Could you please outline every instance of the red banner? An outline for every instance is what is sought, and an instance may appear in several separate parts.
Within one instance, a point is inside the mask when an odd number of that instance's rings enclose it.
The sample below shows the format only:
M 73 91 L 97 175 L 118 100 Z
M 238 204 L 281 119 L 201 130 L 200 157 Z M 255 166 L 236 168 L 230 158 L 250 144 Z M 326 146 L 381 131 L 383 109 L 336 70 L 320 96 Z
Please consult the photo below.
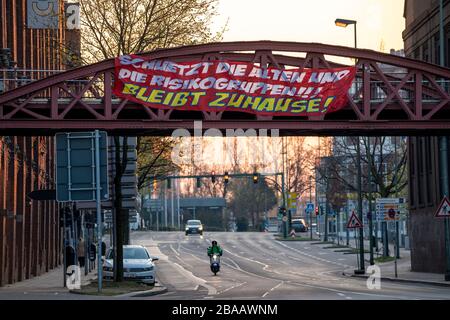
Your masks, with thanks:
M 328 69 L 290 69 L 262 68 L 252 63 L 229 61 L 204 61 L 174 62 L 167 60 L 151 60 L 135 55 L 125 55 L 115 59 L 115 76 L 114 95 L 154 108 L 181 110 L 212 111 L 238 111 L 264 115 L 289 116 L 302 116 L 317 115 L 338 110 L 345 106 L 347 102 L 347 93 L 355 76 L 355 67 L 351 67 Z

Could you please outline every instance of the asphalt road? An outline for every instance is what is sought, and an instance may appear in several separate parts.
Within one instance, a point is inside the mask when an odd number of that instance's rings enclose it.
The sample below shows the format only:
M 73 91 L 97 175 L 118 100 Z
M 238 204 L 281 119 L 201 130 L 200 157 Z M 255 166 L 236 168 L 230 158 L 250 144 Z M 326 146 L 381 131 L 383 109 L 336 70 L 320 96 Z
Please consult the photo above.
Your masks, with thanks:
M 366 280 L 343 276 L 342 271 L 356 267 L 356 254 L 345 255 L 323 247 L 325 246 L 302 241 L 290 242 L 275 241 L 272 233 L 251 233 L 205 232 L 204 236 L 192 235 L 186 236 L 181 232 L 134 232 L 132 236 L 132 244 L 140 244 L 146 246 L 153 255 L 159 256 L 160 259 L 157 263 L 157 279 L 169 289 L 167 293 L 145 299 L 296 299 L 322 299 L 365 300 L 380 299 L 385 300 L 408 299 L 450 299 L 450 288 L 415 284 L 381 282 L 381 289 L 367 289 Z M 216 277 L 209 269 L 209 259 L 205 251 L 213 239 L 218 241 L 224 250 L 221 262 L 221 270 Z

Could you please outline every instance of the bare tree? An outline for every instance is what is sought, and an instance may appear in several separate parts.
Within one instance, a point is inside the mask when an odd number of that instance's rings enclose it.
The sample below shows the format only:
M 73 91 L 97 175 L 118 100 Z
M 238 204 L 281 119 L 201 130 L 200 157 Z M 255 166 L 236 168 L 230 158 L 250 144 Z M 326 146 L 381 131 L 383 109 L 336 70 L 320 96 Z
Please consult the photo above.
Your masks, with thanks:
M 80 4 L 81 14 L 81 38 L 82 54 L 84 61 L 95 62 L 125 54 L 136 53 L 152 50 L 156 48 L 163 48 L 219 40 L 222 34 L 213 35 L 209 28 L 211 18 L 216 14 L 215 7 L 217 0 L 81 0 Z M 115 264 L 116 268 L 115 281 L 122 281 L 123 277 L 122 253 L 123 237 L 119 232 L 123 227 L 121 187 L 120 182 L 128 161 L 126 145 L 121 148 L 119 136 L 115 139 L 116 165 L 114 183 L 115 192 L 114 206 L 116 229 Z M 161 163 L 162 157 L 166 149 L 163 142 L 162 151 L 156 152 L 146 165 L 141 166 L 143 175 L 140 182 L 145 183 L 149 173 L 155 170 L 157 162 Z M 147 147 L 137 147 L 143 151 Z M 166 162 L 165 165 L 172 166 Z
M 398 145 L 397 152 L 395 152 L 391 137 L 370 137 L 370 142 L 368 137 L 361 137 L 359 142 L 361 145 L 362 187 L 363 194 L 367 199 L 369 191 L 368 170 L 370 170 L 371 176 L 371 180 L 373 199 L 377 194 L 381 197 L 388 197 L 391 195 L 401 193 L 407 185 L 406 174 L 406 141 L 397 137 L 395 143 Z M 352 192 L 357 192 L 356 145 L 358 142 L 357 137 L 337 137 L 334 141 L 333 155 L 330 159 L 329 164 L 325 167 L 320 165 L 318 168 L 320 175 L 324 177 L 331 176 L 340 181 L 345 191 Z
M 222 33 L 212 34 L 209 27 L 211 20 L 216 14 L 216 6 L 218 0 L 80 0 L 81 20 L 82 53 L 87 60 L 93 62 L 125 54 L 145 52 L 158 48 L 163 48 L 221 40 Z

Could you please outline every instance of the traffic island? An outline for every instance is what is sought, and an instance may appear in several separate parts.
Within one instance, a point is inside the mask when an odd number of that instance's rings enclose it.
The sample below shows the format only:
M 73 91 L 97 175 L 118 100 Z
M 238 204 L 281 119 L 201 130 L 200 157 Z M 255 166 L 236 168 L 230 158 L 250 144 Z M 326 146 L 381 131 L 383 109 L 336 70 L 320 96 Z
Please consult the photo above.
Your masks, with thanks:
M 293 237 L 289 236 L 286 238 L 285 238 L 282 236 L 275 236 L 275 240 L 280 241 L 316 241 L 316 239 L 311 240 L 310 238 L 297 236 Z
M 111 296 L 128 295 L 133 296 L 133 294 L 143 294 L 147 293 L 150 295 L 161 293 L 162 287 L 152 285 L 148 285 L 141 283 L 130 281 L 117 282 L 109 281 L 104 281 L 102 284 L 102 290 L 100 294 L 98 291 L 98 285 L 97 281 L 93 281 L 83 286 L 79 289 L 70 290 L 71 293 L 80 294 L 90 295 L 105 296 Z

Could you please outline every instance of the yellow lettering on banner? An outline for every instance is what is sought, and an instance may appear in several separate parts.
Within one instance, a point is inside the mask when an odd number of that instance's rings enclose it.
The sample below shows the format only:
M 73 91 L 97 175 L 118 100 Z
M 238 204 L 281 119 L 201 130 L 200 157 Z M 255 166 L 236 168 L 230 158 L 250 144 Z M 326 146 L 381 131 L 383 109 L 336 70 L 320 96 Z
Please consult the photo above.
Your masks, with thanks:
M 148 99 L 148 97 L 144 95 L 147 90 L 147 88 L 145 87 L 141 87 L 137 93 L 136 96 L 136 98 L 143 101 L 147 101 Z
M 299 100 L 301 101 L 296 101 L 292 103 L 291 108 L 291 112 L 294 113 L 301 113 L 305 111 L 306 110 L 306 106 L 308 101 L 306 100 Z
M 122 93 L 125 94 L 129 94 L 136 95 L 136 91 L 140 88 L 140 86 L 131 84 L 124 84 L 123 90 Z
M 216 96 L 217 98 L 209 103 L 209 107 L 225 107 L 226 105 L 227 104 L 223 101 L 229 97 L 229 93 L 216 93 Z
M 164 98 L 165 91 L 161 90 L 152 90 L 149 97 L 147 101 L 151 103 L 157 103 L 157 104 L 161 103 L 163 98 Z
M 206 93 L 204 92 L 192 92 L 191 94 L 193 97 L 191 105 L 193 106 L 197 106 L 199 104 L 199 100 L 201 97 L 206 95 Z
M 258 107 L 258 111 L 273 111 L 274 108 L 275 98 L 265 98 Z
M 246 95 L 233 94 L 232 95 L 229 101 L 227 106 L 239 108 L 242 104 L 243 100 L 245 96 Z
M 168 92 L 165 97 L 162 103 L 164 105 L 170 105 L 170 102 L 174 94 L 173 92 Z
M 319 112 L 319 108 L 321 100 L 322 99 L 311 99 L 310 101 L 309 99 L 308 105 L 307 112 Z
M 261 100 L 261 97 L 254 97 L 248 96 L 245 100 L 242 106 L 243 109 L 247 109 L 250 105 L 252 109 L 255 110 L 257 109 L 259 104 Z
M 292 99 L 289 98 L 287 99 L 282 98 L 277 101 L 276 108 L 275 110 L 278 111 L 286 112 L 287 111 L 292 100 Z
M 186 105 L 188 101 L 187 97 L 189 96 L 189 92 L 179 92 L 175 94 L 175 96 L 172 101 L 171 106 L 173 107 L 177 107 L 181 106 Z

